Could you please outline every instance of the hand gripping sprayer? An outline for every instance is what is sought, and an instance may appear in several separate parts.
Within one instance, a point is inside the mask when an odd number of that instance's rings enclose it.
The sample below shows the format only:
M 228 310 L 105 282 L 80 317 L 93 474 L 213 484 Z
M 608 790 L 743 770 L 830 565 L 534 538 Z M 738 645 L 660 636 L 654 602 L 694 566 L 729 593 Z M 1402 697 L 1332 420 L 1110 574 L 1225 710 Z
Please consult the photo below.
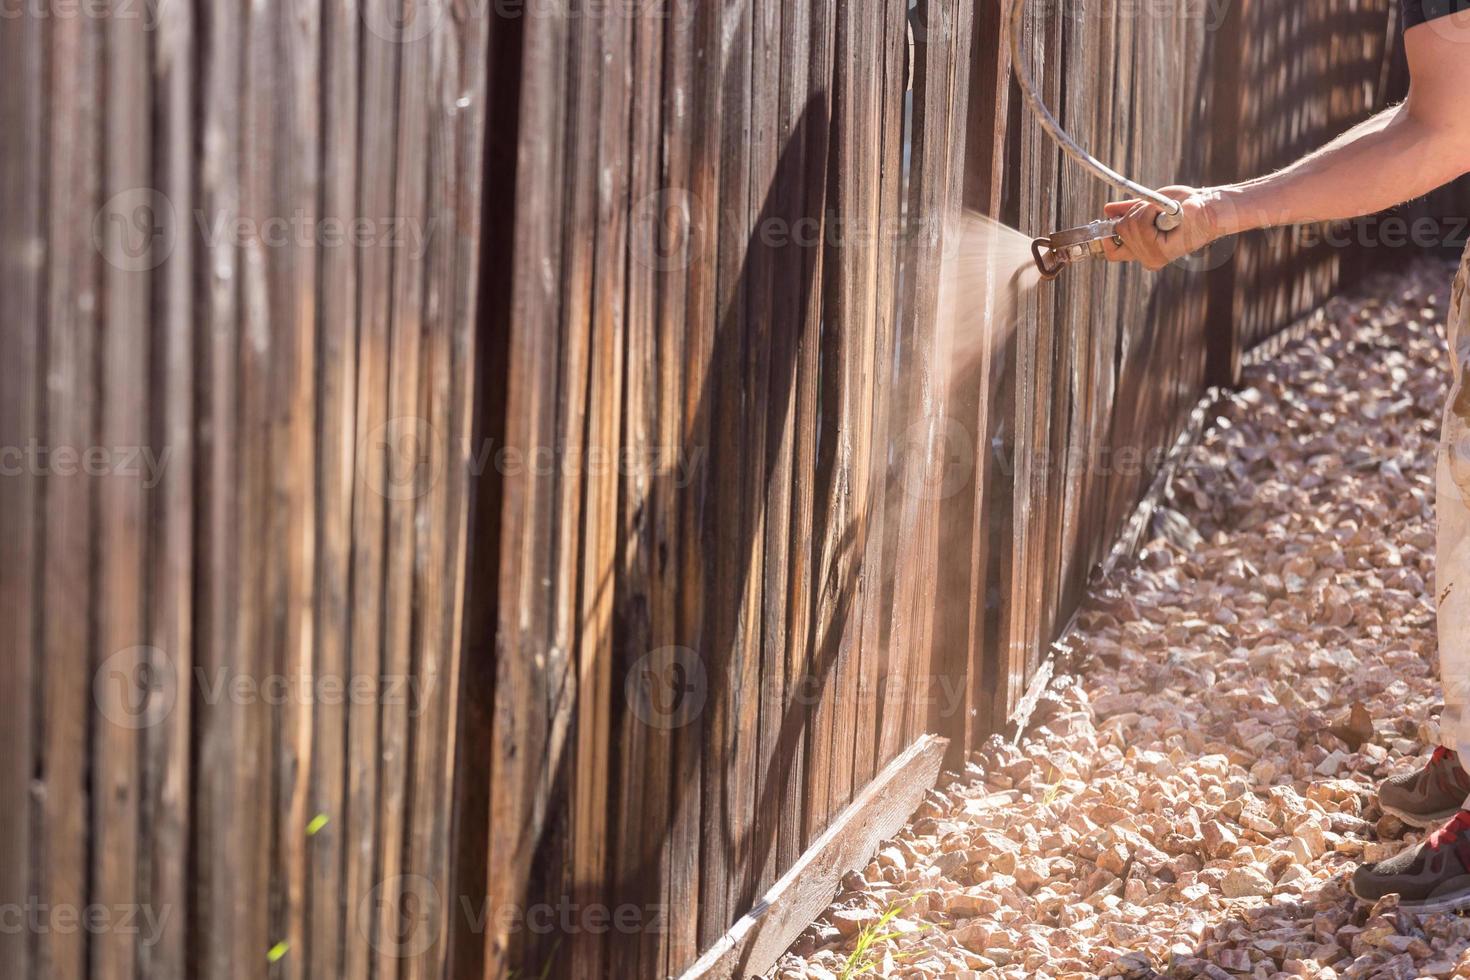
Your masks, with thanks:
M 1124 189 L 1159 206 L 1163 210 L 1155 217 L 1155 226 L 1162 231 L 1171 231 L 1180 226 L 1182 207 L 1180 203 L 1154 190 L 1137 183 L 1110 168 L 1087 152 L 1066 133 L 1039 96 L 1023 52 L 1021 25 L 1027 0 L 1010 0 L 1007 28 L 1013 68 L 1022 93 L 1043 128 L 1065 153 L 1111 185 Z M 1122 241 L 1116 234 L 1116 220 L 1100 219 L 1088 224 L 1035 239 L 1032 244 L 1033 256 L 1043 280 L 1055 280 L 1068 265 L 1102 255 L 1109 239 L 1120 245 Z

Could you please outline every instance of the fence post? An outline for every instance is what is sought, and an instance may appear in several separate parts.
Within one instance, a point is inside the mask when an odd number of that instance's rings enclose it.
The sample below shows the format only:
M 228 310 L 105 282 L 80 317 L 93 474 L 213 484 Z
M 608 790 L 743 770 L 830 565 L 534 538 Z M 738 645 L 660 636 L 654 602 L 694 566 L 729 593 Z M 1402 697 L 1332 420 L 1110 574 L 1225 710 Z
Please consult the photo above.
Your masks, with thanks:
M 1210 114 L 1213 121 L 1207 174 L 1211 184 L 1216 185 L 1240 179 L 1241 70 L 1243 47 L 1249 41 L 1243 29 L 1250 0 L 1237 0 L 1227 4 L 1224 19 L 1216 26 L 1210 43 L 1214 67 Z M 1231 242 L 1232 253 L 1223 263 L 1209 271 L 1206 335 L 1207 352 L 1206 384 L 1233 387 L 1238 381 L 1242 354 L 1236 315 L 1236 261 Z

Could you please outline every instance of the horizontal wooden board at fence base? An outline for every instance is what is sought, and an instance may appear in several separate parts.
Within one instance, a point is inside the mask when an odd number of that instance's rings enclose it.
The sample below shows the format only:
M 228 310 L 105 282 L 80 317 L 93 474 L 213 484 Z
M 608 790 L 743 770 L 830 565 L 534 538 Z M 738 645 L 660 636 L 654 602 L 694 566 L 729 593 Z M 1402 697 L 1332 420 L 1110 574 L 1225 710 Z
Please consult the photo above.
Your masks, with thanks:
M 832 822 L 803 855 L 712 948 L 681 976 L 681 980 L 721 980 L 763 974 L 829 902 L 843 874 L 860 867 L 873 855 L 878 843 L 896 834 L 922 801 L 925 792 L 934 786 L 949 739 L 924 734 L 886 767 Z

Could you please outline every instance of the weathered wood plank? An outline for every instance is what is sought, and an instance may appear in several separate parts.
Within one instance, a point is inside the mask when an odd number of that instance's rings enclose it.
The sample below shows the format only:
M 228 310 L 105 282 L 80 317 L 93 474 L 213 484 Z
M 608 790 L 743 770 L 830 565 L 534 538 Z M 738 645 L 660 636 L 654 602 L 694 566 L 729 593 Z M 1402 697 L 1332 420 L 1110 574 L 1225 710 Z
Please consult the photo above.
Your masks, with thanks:
M 703 386 L 702 401 L 710 415 L 712 483 L 704 539 L 711 587 L 706 634 L 710 681 L 701 818 L 702 822 L 700 938 L 706 946 L 742 913 L 747 898 L 756 753 L 754 741 L 759 692 L 751 682 L 759 673 L 759 576 L 750 574 L 760 563 L 763 543 L 754 536 L 751 493 L 756 462 L 748 428 L 747 400 L 751 394 L 750 348 L 755 327 L 748 291 L 753 229 L 750 211 L 752 5 L 735 3 L 720 10 L 721 42 L 713 54 L 721 60 L 718 129 L 719 165 L 714 187 L 718 211 L 711 259 L 715 276 L 715 339 Z
M 937 779 L 947 740 L 926 734 L 886 766 L 833 820 L 790 870 L 760 898 L 753 910 L 741 919 L 689 969 L 683 973 L 680 980 L 726 980 L 764 973 L 802 930 L 829 903 L 842 876 L 870 859 L 878 844 L 899 831 Z
M 284 203 L 274 167 L 282 145 L 281 112 L 274 95 L 282 51 L 278 50 L 279 8 L 262 5 L 246 9 L 242 34 L 242 81 L 240 115 L 239 215 L 242 229 L 238 271 L 240 343 L 237 364 L 238 428 L 234 450 L 237 469 L 238 581 L 235 655 L 226 672 L 264 690 L 272 677 L 282 677 L 281 640 L 286 589 L 283 550 L 279 550 L 282 510 L 272 505 L 284 479 L 279 472 L 283 407 L 282 349 L 290 344 L 284 323 L 276 323 L 281 245 L 267 236 L 279 227 Z M 241 854 L 231 957 L 236 975 L 261 961 L 282 936 L 284 867 L 274 850 L 279 787 L 276 782 L 278 715 L 260 694 L 250 693 L 231 704 L 231 720 L 241 784 L 234 844 Z
M 407 861 L 413 872 L 434 883 L 438 904 L 427 926 L 435 931 L 432 943 L 416 943 L 402 973 L 406 980 L 422 980 L 457 975 L 451 947 L 451 930 L 476 923 L 485 910 L 483 886 L 470 890 L 455 871 L 455 823 L 465 816 L 455 805 L 458 785 L 485 777 L 481 751 L 484 744 L 460 739 L 459 715 L 461 699 L 484 697 L 486 692 L 466 692 L 462 674 L 471 480 L 483 461 L 472 435 L 475 384 L 477 284 L 481 229 L 473 216 L 480 214 L 486 103 L 485 20 L 476 17 L 463 22 L 445 18 L 436 27 L 446 33 L 443 43 L 430 42 L 429 95 L 428 217 L 437 233 L 424 237 L 428 264 L 423 314 L 426 329 L 425 378 L 420 386 L 421 410 L 443 453 L 442 474 L 424 497 L 419 519 L 425 529 L 417 561 L 423 612 L 417 624 L 418 661 L 414 679 L 421 709 L 417 717 Z M 469 847 L 469 860 L 483 867 L 483 847 Z
M 355 605 L 353 586 L 353 518 L 357 468 L 358 266 L 355 248 L 323 248 L 318 264 L 318 419 L 316 564 L 315 669 L 317 677 L 348 679 L 351 669 L 350 643 Z M 305 969 L 310 976 L 337 975 L 344 971 L 343 943 L 363 941 L 355 923 L 355 910 L 344 911 L 344 864 L 350 825 L 346 785 L 349 707 L 338 699 L 320 699 L 314 706 L 309 819 L 323 814 L 329 822 L 310 837 L 308 848 L 309 887 L 304 925 L 310 938 Z M 335 110 L 322 120 L 321 209 L 323 220 L 349 221 L 358 207 L 358 90 L 360 11 L 357 0 L 329 0 L 321 10 L 322 53 L 321 80 L 324 101 Z
M 753 686 L 748 708 L 755 713 L 755 723 L 746 729 L 753 741 L 753 782 L 748 793 L 751 820 L 746 831 L 750 841 L 743 886 L 736 901 L 740 910 L 775 880 L 779 805 L 774 789 L 782 774 L 777 755 L 783 721 L 787 555 L 784 527 L 789 518 L 789 475 L 781 476 L 783 457 L 781 414 L 792 363 L 784 342 L 790 322 L 786 312 L 775 307 L 779 237 L 791 228 L 786 199 L 791 183 L 780 174 L 783 145 L 780 138 L 782 0 L 757 0 L 752 6 L 750 141 L 747 204 L 752 231 L 745 269 L 750 326 L 747 359 L 747 480 L 744 492 L 750 543 L 746 587 L 752 649 L 742 682 Z
M 831 0 L 812 4 L 810 70 L 812 95 L 803 118 L 808 119 L 805 168 L 806 213 L 813 217 L 814 243 L 802 260 L 808 290 L 798 355 L 794 506 L 794 539 L 797 544 L 791 571 L 792 634 L 799 639 L 791 672 L 801 690 L 806 713 L 801 847 L 805 846 L 826 828 L 830 811 L 828 806 L 831 700 L 824 695 L 829 676 L 819 612 L 819 586 L 825 543 L 825 480 L 819 471 L 818 422 L 822 412 L 821 385 L 824 343 L 821 325 L 829 303 L 825 286 L 827 258 L 825 243 L 832 232 L 828 204 L 831 166 L 833 97 L 831 81 L 835 54 L 836 8 Z
M 149 646 L 165 652 L 166 661 L 150 665 L 161 686 L 152 696 L 167 698 L 168 714 L 146 730 L 143 766 L 143 849 L 150 865 L 143 878 L 148 908 L 171 910 L 157 942 L 139 945 L 139 975 L 164 980 L 181 980 L 190 974 L 187 958 L 188 918 L 177 911 L 189 907 L 191 883 L 189 840 L 191 804 L 197 784 L 191 772 L 193 705 L 188 693 L 194 670 L 196 521 L 199 515 L 195 496 L 196 450 L 195 417 L 197 341 L 195 239 L 176 224 L 174 245 L 158 266 L 153 293 L 153 376 L 159 379 L 150 425 L 150 443 L 169 454 L 151 494 L 150 588 L 148 616 Z M 196 116 L 194 51 L 199 42 L 192 11 L 181 9 L 159 24 L 155 52 L 154 116 L 156 121 L 154 172 L 159 190 L 173 205 L 176 221 L 194 210 Z
M 678 479 L 660 481 L 665 488 L 657 502 L 658 535 L 653 607 L 656 648 L 686 659 L 686 664 L 675 664 L 666 657 L 648 663 L 653 670 L 638 682 L 671 691 L 682 679 L 685 668 L 701 662 L 695 649 L 701 612 L 698 582 L 685 577 L 700 574 L 695 550 L 684 535 L 694 531 L 696 496 L 707 477 L 708 445 L 688 396 L 708 351 L 701 295 L 695 288 L 696 218 L 703 220 L 691 191 L 696 47 L 700 7 L 691 0 L 668 0 L 664 35 L 662 153 L 662 191 L 646 206 L 640 198 L 636 219 L 646 225 L 645 207 L 656 214 L 645 245 L 656 257 L 660 298 L 657 327 L 659 442 L 664 451 L 677 453 Z M 678 971 L 697 956 L 699 817 L 702 763 L 700 720 L 697 711 L 692 718 L 673 720 L 667 734 L 669 745 L 668 816 L 666 826 L 644 826 L 644 848 L 657 853 L 662 907 L 667 911 L 666 929 L 646 932 L 643 944 L 659 977 Z M 664 702 L 678 710 L 692 689 L 675 690 L 677 701 Z
M 236 662 L 238 605 L 236 553 L 238 539 L 236 446 L 237 429 L 238 280 L 241 254 L 229 236 L 211 245 L 200 267 L 199 445 L 198 526 L 197 666 L 206 678 L 225 678 Z M 202 936 L 231 937 L 245 886 L 241 871 L 243 850 L 217 846 L 218 841 L 236 839 L 244 780 L 234 733 L 235 707 L 227 702 L 202 705 L 197 722 L 199 744 L 195 769 L 199 776 L 191 840 L 197 886 L 188 928 Z M 199 178 L 199 207 L 214 220 L 231 221 L 239 216 L 240 107 L 242 14 L 236 7 L 200 8 L 201 72 L 203 150 Z M 235 975 L 237 957 L 233 942 L 193 943 L 192 966 L 206 980 L 224 980 Z
M 498 604 L 509 612 L 498 620 L 495 637 L 495 699 L 491 761 L 496 775 L 490 791 L 487 924 L 484 969 L 490 977 L 501 977 L 511 968 L 513 912 L 522 908 L 545 818 L 551 780 L 548 769 L 550 701 L 555 692 L 548 690 L 547 646 L 554 614 L 551 592 L 544 586 L 553 562 L 554 483 L 551 475 L 529 466 L 503 475 L 501 525 L 511 530 L 500 555 Z M 565 18 L 528 18 L 523 26 L 520 128 L 542 133 L 545 138 L 519 142 L 515 169 L 517 205 L 507 359 L 505 445 L 526 452 L 555 442 L 557 370 L 561 360 L 561 294 L 557 279 L 543 271 L 562 269 L 563 184 L 566 71 L 571 26 Z
M 381 446 L 386 474 L 382 492 L 386 510 L 381 688 L 374 699 L 379 711 L 378 805 L 375 886 L 381 890 L 376 905 L 376 976 L 391 975 L 436 935 L 443 901 L 436 884 L 405 864 L 413 719 L 420 705 L 410 683 L 416 679 L 414 620 L 424 612 L 415 569 L 419 534 L 419 510 L 434 483 L 443 479 L 444 445 L 421 406 L 422 346 L 424 335 L 425 248 L 431 247 L 434 216 L 427 211 L 429 104 L 429 49 L 438 39 L 435 29 L 420 37 L 424 25 L 406 18 L 387 40 L 397 46 L 396 130 L 393 139 L 391 181 L 382 212 L 393 220 L 375 219 L 375 248 L 383 251 L 391 268 L 388 319 L 389 368 L 387 390 L 387 424 Z M 397 239 L 389 233 L 396 228 L 408 233 Z
M 932 322 L 913 338 L 908 466 L 904 479 L 914 512 L 906 564 L 894 573 L 907 581 L 904 590 L 895 592 L 895 605 L 902 601 L 916 651 L 909 669 L 910 699 L 904 710 L 910 725 L 954 735 L 950 750 L 958 757 L 965 751 L 965 682 L 977 637 L 971 623 L 974 539 L 971 528 L 981 453 L 971 432 L 983 388 L 978 382 L 983 363 L 966 364 L 973 311 L 962 309 L 954 284 L 975 272 L 954 266 L 951 236 L 960 234 L 959 209 L 963 200 L 969 75 L 966 59 L 972 26 L 964 5 L 933 2 L 916 9 L 922 20 L 923 41 L 916 40 L 916 98 L 923 102 L 922 121 L 916 114 L 916 130 L 926 147 L 916 163 L 912 194 L 921 202 L 907 262 L 912 269 L 911 301 Z
M 352 627 L 349 668 L 351 677 L 381 678 L 386 671 L 387 569 L 388 488 L 394 484 L 398 430 L 389 407 L 389 379 L 396 366 L 392 364 L 393 249 L 375 239 L 357 252 L 357 366 L 354 397 L 354 469 L 352 523 Z M 380 768 L 382 713 L 375 699 L 355 698 L 347 706 L 347 759 L 344 840 L 343 902 L 350 929 L 344 937 L 343 976 L 349 980 L 363 980 L 373 974 L 379 950 L 378 931 L 384 906 L 396 907 L 401 893 L 378 873 Z M 401 46 L 384 26 L 392 24 L 390 0 L 361 0 L 359 120 L 356 155 L 358 213 L 372 222 L 393 214 L 398 113 L 397 94 Z
M 772 686 L 780 690 L 780 701 L 771 708 L 780 718 L 767 728 L 764 746 L 774 767 L 762 796 L 775 795 L 772 851 L 776 875 L 792 865 L 804 845 L 802 826 L 807 705 L 804 669 L 806 648 L 805 591 L 796 576 L 810 561 L 811 494 L 803 450 L 810 450 L 810 422 L 803 423 L 803 405 L 805 352 L 815 350 L 817 331 L 807 313 L 818 290 L 809 276 L 820 249 L 789 240 L 775 258 L 772 306 L 774 321 L 770 394 L 772 464 L 768 476 L 765 597 L 765 649 L 779 651 Z M 812 5 L 801 0 L 786 0 L 782 8 L 778 58 L 780 87 L 775 135 L 779 151 L 775 172 L 776 211 L 793 228 L 806 226 L 810 215 L 808 152 L 814 126 L 824 124 L 813 101 L 811 81 Z
M 506 386 L 499 384 L 492 395 L 484 379 L 506 377 L 514 224 L 512 205 L 507 221 L 457 221 L 453 295 L 453 349 L 457 367 L 453 398 L 458 424 L 450 427 L 451 466 L 463 467 L 463 477 L 450 488 L 451 519 L 458 524 L 447 559 L 452 570 L 449 675 L 454 687 L 444 729 L 450 739 L 443 776 L 449 826 L 440 852 L 450 911 L 445 911 L 444 977 L 483 976 L 486 944 L 492 939 L 490 892 L 486 878 L 490 860 L 490 784 L 495 778 L 491 718 L 495 703 L 494 650 L 500 555 L 501 477 L 484 453 L 492 443 L 504 447 Z M 483 215 L 507 202 L 498 188 L 516 188 L 516 144 L 510 137 L 488 140 L 487 132 L 514 133 L 520 108 L 520 18 L 471 21 L 460 35 L 459 59 L 444 68 L 457 84 L 434 85 L 437 92 L 454 94 L 454 102 L 440 105 L 440 112 L 460 121 L 462 140 L 456 154 L 456 178 L 463 190 L 457 215 Z
M 275 499 L 273 539 L 280 543 L 278 623 L 272 626 L 279 650 L 276 669 L 292 691 L 275 713 L 273 847 L 281 863 L 271 926 L 271 941 L 289 944 L 275 968 L 284 980 L 308 976 L 312 945 L 319 939 L 308 930 L 311 862 L 308 826 L 313 818 L 315 711 L 311 685 L 318 676 L 314 650 L 319 581 L 316 567 L 319 535 L 318 438 L 318 268 L 321 254 L 339 246 L 323 234 L 321 203 L 322 12 L 319 5 L 283 6 L 272 29 L 281 37 L 277 83 L 279 89 L 276 210 L 308 229 L 307 237 L 272 249 L 271 319 L 283 332 L 275 351 L 276 431 L 272 447 Z
M 101 106 L 103 89 L 99 20 L 89 17 L 58 18 L 48 22 L 47 72 L 46 189 L 47 285 L 45 299 L 44 375 L 46 386 L 44 433 L 48 445 L 83 448 L 98 444 L 94 426 L 101 295 L 100 273 L 92 239 L 93 223 L 102 202 Z M 46 480 L 43 508 L 46 541 L 42 559 L 41 734 L 35 867 L 36 899 L 50 907 L 85 907 L 88 901 L 90 796 L 87 775 L 96 634 L 97 578 L 91 558 L 94 535 L 95 480 L 74 464 Z M 36 937 L 34 971 L 63 980 L 80 980 L 89 973 L 88 937 L 48 931 Z
M 98 557 L 97 634 L 93 669 L 107 676 L 123 665 L 115 683 L 104 682 L 97 693 L 96 721 L 92 728 L 92 861 L 90 898 L 112 909 L 138 906 L 141 766 L 139 724 L 146 730 L 150 719 L 133 714 L 151 695 L 148 670 L 155 657 L 169 656 L 140 650 L 146 639 L 146 514 L 142 476 L 121 469 L 117 455 L 97 483 Z M 156 233 L 109 242 L 101 269 L 103 298 L 97 397 L 101 400 L 97 445 L 112 454 L 119 447 L 148 445 L 149 273 L 160 238 Z M 146 34 L 140 19 L 109 17 L 103 21 L 105 88 L 103 199 L 112 201 L 150 183 L 151 149 L 147 140 L 151 96 Z M 136 970 L 136 936 L 112 929 L 92 936 L 89 971 L 101 980 L 131 980 Z
M 608 851 L 613 839 L 609 808 L 612 737 L 613 608 L 618 570 L 618 467 L 609 463 L 620 458 L 623 405 L 623 369 L 627 300 L 626 295 L 629 163 L 627 134 L 630 126 L 632 22 L 624 12 L 609 10 L 603 20 L 595 82 L 602 98 L 596 117 L 588 120 L 588 136 L 596 135 L 598 176 L 594 215 L 596 250 L 591 270 L 587 410 L 587 476 L 584 486 L 585 543 L 577 560 L 581 577 L 576 638 L 578 679 L 577 726 L 573 757 L 571 869 L 579 900 L 583 883 L 604 881 L 612 867 Z M 601 976 L 607 961 L 605 937 L 589 929 L 577 929 L 568 941 L 572 975 Z
M 0 124 L 14 138 L 7 152 L 0 153 L 0 210 L 8 217 L 0 226 L 0 295 L 5 295 L 10 323 L 0 334 L 0 446 L 20 447 L 43 435 L 41 410 L 45 404 L 43 362 L 46 325 L 43 315 L 46 231 L 41 208 L 47 199 L 42 181 L 49 137 L 44 122 L 44 57 L 42 24 L 33 17 L 0 20 L 0 60 L 10 67 L 13 82 L 0 91 Z M 0 477 L 0 559 L 0 643 L 12 697 L 0 721 L 0 736 L 7 748 L 0 765 L 0 848 L 0 905 L 20 909 L 35 893 L 31 866 L 43 829 L 31 784 L 38 750 L 35 721 L 44 666 L 38 659 L 41 653 L 42 545 L 42 486 L 37 474 L 23 471 Z M 16 977 L 33 977 L 32 940 L 24 931 L 9 931 L 0 938 L 0 973 Z
M 676 352 L 660 344 L 661 289 L 669 278 L 661 274 L 666 195 L 661 192 L 660 124 L 664 102 L 662 83 L 665 21 L 670 9 L 660 4 L 633 17 L 631 36 L 630 151 L 627 166 L 627 288 L 621 445 L 629 464 L 620 468 L 617 512 L 619 586 L 614 592 L 611 689 L 616 737 L 609 765 L 613 772 L 614 826 L 610 859 L 617 906 L 639 910 L 634 929 L 618 929 L 610 942 L 608 961 L 612 976 L 666 976 L 665 915 L 654 921 L 665 901 L 669 867 L 659 832 L 670 825 L 672 732 L 644 710 L 661 691 L 653 688 L 654 651 L 674 645 L 676 625 L 674 591 L 661 573 L 667 551 L 672 497 L 679 477 L 678 462 L 665 449 L 679 444 L 678 428 L 664 425 L 661 374 L 665 360 L 678 360 Z
M 461 248 L 456 268 L 465 277 L 455 301 L 456 317 L 475 344 L 456 343 L 474 372 L 465 380 L 467 459 L 465 558 L 460 598 L 463 628 L 451 637 L 461 647 L 454 738 L 460 749 L 455 756 L 449 892 L 451 903 L 469 913 L 445 915 L 449 931 L 447 968 L 449 976 L 479 976 L 507 968 L 509 929 L 496 917 L 524 888 L 525 861 L 492 868 L 492 859 L 508 860 L 526 828 L 499 826 L 500 839 L 493 840 L 492 821 L 529 812 L 525 767 L 510 775 L 503 768 L 507 755 L 515 756 L 525 720 L 500 716 L 500 609 L 505 596 L 500 577 L 502 568 L 519 561 L 502 533 L 505 504 L 515 475 L 484 461 L 489 446 L 509 447 L 509 397 L 515 385 L 511 362 L 514 290 L 527 287 L 514 274 L 526 271 L 516 258 L 520 196 L 518 122 L 521 110 L 523 18 L 496 18 L 476 25 L 482 34 L 486 61 L 483 81 L 466 89 L 471 98 L 479 97 L 485 108 L 477 123 L 484 141 L 466 140 L 463 179 L 484 189 L 483 213 L 499 213 L 505 218 L 465 232 L 472 244 Z M 531 663 L 521 663 L 505 668 L 524 679 Z M 495 789 L 513 774 L 521 781 L 496 794 Z M 472 162 L 483 144 L 483 167 Z M 506 383 L 491 387 L 488 378 L 504 378 Z M 479 248 L 478 262 L 464 260 Z

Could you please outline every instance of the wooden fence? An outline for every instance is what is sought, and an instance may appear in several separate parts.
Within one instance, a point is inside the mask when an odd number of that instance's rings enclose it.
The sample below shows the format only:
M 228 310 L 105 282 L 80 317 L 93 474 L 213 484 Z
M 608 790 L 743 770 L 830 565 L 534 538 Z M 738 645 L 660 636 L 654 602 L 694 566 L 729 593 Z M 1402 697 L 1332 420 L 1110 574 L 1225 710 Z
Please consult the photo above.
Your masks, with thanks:
M 1395 51 L 1401 56 L 1399 4 L 1354 0 L 1325 0 L 1288 4 L 1251 0 L 1232 5 L 1225 30 L 1247 40 L 1230 53 L 1235 62 L 1228 69 L 1231 85 L 1241 93 L 1220 130 L 1219 180 L 1256 177 L 1294 162 L 1307 149 L 1323 145 L 1368 114 L 1406 96 L 1407 76 L 1394 77 Z M 1220 270 L 1218 288 L 1234 293 L 1234 303 L 1219 302 L 1217 324 L 1222 337 L 1232 337 L 1236 351 L 1245 350 L 1317 307 L 1362 265 L 1363 248 L 1322 245 L 1320 236 L 1276 229 L 1244 236 L 1231 247 L 1234 261 Z M 1234 377 L 1233 370 L 1220 370 L 1214 380 L 1226 381 Z
M 918 2 L 909 64 L 902 4 L 755 0 L 729 5 L 645 4 L 639 16 L 527 21 L 509 42 L 520 53 L 519 141 L 495 181 L 516 214 L 499 247 L 505 275 L 486 299 L 506 394 L 492 413 L 505 446 L 548 451 L 556 466 L 515 472 L 480 500 L 484 524 L 499 522 L 497 561 L 482 564 L 472 591 L 499 597 L 474 623 L 466 661 L 485 671 L 469 696 L 493 689 L 471 741 L 491 744 L 484 803 L 490 815 L 486 848 L 493 918 L 487 935 L 461 934 L 466 958 L 484 942 L 485 974 L 650 977 L 679 974 L 705 949 L 704 976 L 748 974 L 758 920 L 737 923 L 885 765 L 927 731 L 951 737 L 950 762 L 1012 714 L 1067 616 L 1209 381 L 1229 381 L 1239 351 L 1323 300 L 1338 286 L 1342 256 L 1243 245 L 1239 273 L 1206 260 L 1159 275 L 1102 267 L 1074 270 L 1028 299 L 1016 331 L 980 330 L 998 339 L 956 375 L 945 358 L 940 271 L 947 217 L 960 202 L 1035 234 L 1091 220 L 1111 193 L 1059 158 L 1011 91 L 997 3 Z M 1390 26 L 1388 0 L 1180 5 L 1171 17 L 1148 5 L 1035 3 L 1027 42 L 1067 129 L 1132 175 L 1155 184 L 1233 179 L 1311 148 L 1381 104 Z M 534 929 L 536 911 L 578 909 L 555 927 Z M 588 928 L 592 910 L 626 916 L 618 927 Z M 852 228 L 897 228 L 895 235 L 843 235 Z M 594 469 L 592 454 L 634 462 Z
M 943 265 L 961 204 L 1034 234 L 1095 218 L 1110 193 L 1060 157 L 1021 108 L 1001 46 L 996 0 L 615 0 L 261 0 L 81 5 L 72 16 L 0 17 L 0 56 L 15 84 L 0 87 L 0 298 L 0 583 L 11 706 L 0 718 L 0 925 L 0 972 L 9 977 L 664 977 L 704 959 L 709 977 L 755 966 L 935 772 L 946 736 L 949 764 L 1011 717 L 1057 634 L 1208 382 L 1229 382 L 1240 351 L 1326 298 L 1343 278 L 1343 255 L 1248 240 L 1232 267 L 1078 268 L 1027 298 L 1015 323 L 966 323 L 986 343 L 955 364 Z M 1390 0 L 1155 4 L 1034 0 L 1026 37 L 1051 103 L 1078 139 L 1141 181 L 1204 183 L 1278 165 L 1383 101 Z M 67 929 L 89 907 L 108 921 Z
M 395 0 L 210 2 L 27 5 L 0 18 L 0 118 L 8 137 L 0 155 L 1 398 L 0 561 L 7 709 L 0 717 L 0 906 L 0 975 L 10 978 L 446 977 L 445 920 L 407 932 L 448 878 L 464 580 L 486 66 L 486 19 L 457 7 L 407 21 Z

